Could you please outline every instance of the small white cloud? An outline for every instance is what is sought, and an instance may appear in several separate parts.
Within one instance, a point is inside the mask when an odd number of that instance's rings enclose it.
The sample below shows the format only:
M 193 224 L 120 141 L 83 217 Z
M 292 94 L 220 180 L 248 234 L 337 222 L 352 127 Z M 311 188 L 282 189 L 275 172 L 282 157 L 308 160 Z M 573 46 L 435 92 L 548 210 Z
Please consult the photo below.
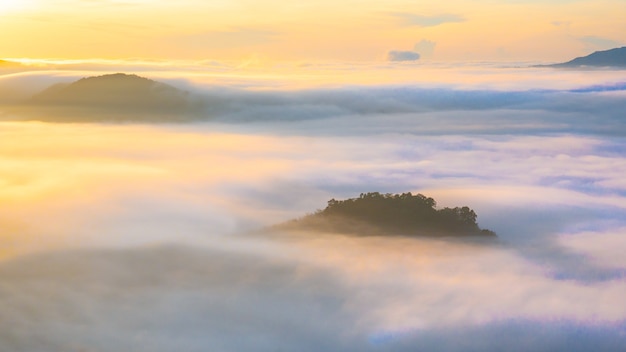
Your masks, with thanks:
M 419 53 L 422 58 L 429 58 L 433 55 L 435 47 L 436 47 L 437 43 L 433 41 L 422 39 L 422 40 L 414 45 L 414 50 L 418 53 Z
M 226 30 L 191 34 L 172 38 L 179 44 L 185 46 L 203 46 L 215 48 L 228 48 L 253 46 L 274 41 L 281 33 L 261 28 L 245 28 L 233 28 Z
M 392 15 L 400 19 L 404 25 L 411 26 L 432 27 L 447 23 L 456 23 L 465 22 L 466 19 L 464 17 L 454 14 L 427 15 L 423 15 L 408 13 L 393 13 Z

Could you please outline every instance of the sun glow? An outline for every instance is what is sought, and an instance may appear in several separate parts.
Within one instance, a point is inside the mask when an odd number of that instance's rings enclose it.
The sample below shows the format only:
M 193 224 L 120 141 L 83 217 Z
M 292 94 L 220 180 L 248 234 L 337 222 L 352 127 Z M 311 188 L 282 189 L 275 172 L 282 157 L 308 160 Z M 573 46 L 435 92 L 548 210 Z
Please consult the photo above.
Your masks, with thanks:
M 32 2 L 33 1 L 25 0 L 0 0 L 0 15 L 7 12 L 16 11 L 22 10 L 28 7 Z

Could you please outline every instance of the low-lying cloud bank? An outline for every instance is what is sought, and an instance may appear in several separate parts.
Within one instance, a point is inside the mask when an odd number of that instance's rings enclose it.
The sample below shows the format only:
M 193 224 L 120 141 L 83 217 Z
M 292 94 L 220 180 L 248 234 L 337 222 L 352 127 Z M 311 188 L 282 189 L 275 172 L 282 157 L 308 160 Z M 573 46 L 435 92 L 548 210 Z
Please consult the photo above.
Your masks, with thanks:
M 286 130 L 263 133 L 231 125 L 87 125 L 2 122 L 0 208 L 4 262 L 0 266 L 2 306 L 2 337 L 14 350 L 49 351 L 88 348 L 105 351 L 127 349 L 159 351 L 182 345 L 183 350 L 272 350 L 278 347 L 303 350 L 411 350 L 417 344 L 448 350 L 497 350 L 518 333 L 538 338 L 525 340 L 523 346 L 537 350 L 597 344 L 599 350 L 614 351 L 623 341 L 624 295 L 623 234 L 626 211 L 622 139 L 583 135 L 417 135 L 392 132 L 340 135 L 331 134 L 293 135 Z M 345 198 L 370 189 L 383 192 L 418 191 L 438 199 L 441 206 L 467 204 L 479 213 L 479 225 L 498 231 L 500 242 L 494 245 L 397 238 L 350 238 L 319 234 L 300 237 L 268 237 L 238 234 L 314 211 L 331 198 Z M 482 335 L 489 345 L 470 345 L 448 336 Z
M 540 267 L 534 267 L 507 250 L 441 241 L 384 239 L 353 240 L 326 236 L 316 240 L 301 239 L 281 248 L 271 246 L 246 252 L 235 243 L 231 248 L 215 250 L 175 246 L 161 246 L 135 249 L 67 251 L 23 257 L 0 265 L 0 294 L 3 298 L 0 336 L 4 347 L 13 350 L 44 351 L 116 350 L 163 351 L 178 349 L 188 351 L 273 350 L 410 351 L 417 345 L 443 351 L 496 351 L 516 341 L 512 349 L 547 351 L 568 348 L 583 350 L 591 346 L 600 351 L 618 351 L 625 341 L 623 336 L 625 307 L 620 303 L 626 288 L 622 279 L 595 286 L 574 282 L 553 280 L 544 276 Z
M 44 89 L 43 81 L 50 85 L 54 80 L 47 76 L 25 76 L 0 79 L 0 91 L 3 86 L 9 91 L 18 85 L 24 93 L 19 99 L 9 94 L 0 114 L 2 120 L 34 120 L 56 122 L 196 122 L 259 124 L 252 128 L 288 130 L 292 133 L 301 134 L 311 130 L 315 133 L 362 133 L 368 130 L 425 134 L 505 134 L 582 133 L 612 135 L 624 135 L 626 127 L 621 114 L 626 108 L 624 77 L 622 81 L 613 80 L 603 83 L 571 84 L 561 89 L 542 89 L 522 86 L 514 89 L 485 89 L 480 85 L 467 89 L 449 84 L 432 87 L 423 85 L 359 86 L 294 90 L 257 90 L 164 80 L 172 85 L 172 101 L 176 101 L 174 112 L 155 113 L 149 109 L 142 113 L 142 107 L 149 103 L 144 101 L 135 106 L 126 101 L 109 106 L 99 105 L 91 109 L 83 104 L 34 104 L 30 98 Z M 55 80 L 67 83 L 77 79 L 65 73 Z M 294 125 L 275 126 L 286 122 L 298 122 L 308 126 Z M 328 130 L 329 119 L 333 119 L 334 128 Z M 154 106 L 164 105 L 160 96 Z
M 277 349 L 307 351 L 412 351 L 417 347 L 437 351 L 562 350 L 620 351 L 624 343 L 626 314 L 623 254 L 626 249 L 626 170 L 622 92 L 615 80 L 601 79 L 582 86 L 571 84 L 555 89 L 475 89 L 390 86 L 275 91 L 234 88 L 224 91 L 205 85 L 189 85 L 213 99 L 210 122 L 179 124 L 69 124 L 0 121 L 0 342 L 10 351 L 173 351 L 273 351 Z M 286 234 L 265 237 L 252 231 L 323 208 L 327 200 L 353 197 L 367 191 L 423 193 L 436 199 L 440 206 L 468 205 L 477 211 L 479 226 L 498 232 L 498 243 L 375 237 L 356 238 L 327 234 Z

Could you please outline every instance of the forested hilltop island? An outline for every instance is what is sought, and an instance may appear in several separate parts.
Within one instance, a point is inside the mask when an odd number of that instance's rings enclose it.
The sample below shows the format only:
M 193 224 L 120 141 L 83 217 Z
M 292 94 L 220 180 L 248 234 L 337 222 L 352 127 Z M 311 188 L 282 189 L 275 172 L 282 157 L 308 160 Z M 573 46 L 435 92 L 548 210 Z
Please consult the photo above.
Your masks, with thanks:
M 476 222 L 477 214 L 467 206 L 451 208 L 447 207 L 440 209 L 436 209 L 436 201 L 432 198 L 419 194 L 414 195 L 410 192 L 399 194 L 382 194 L 378 192 L 363 193 L 357 198 L 352 198 L 344 200 L 329 200 L 326 208 L 309 215 L 274 226 L 278 230 L 307 230 L 360 235 L 395 235 L 429 237 L 462 237 L 473 236 L 496 237 L 495 232 L 480 228 Z

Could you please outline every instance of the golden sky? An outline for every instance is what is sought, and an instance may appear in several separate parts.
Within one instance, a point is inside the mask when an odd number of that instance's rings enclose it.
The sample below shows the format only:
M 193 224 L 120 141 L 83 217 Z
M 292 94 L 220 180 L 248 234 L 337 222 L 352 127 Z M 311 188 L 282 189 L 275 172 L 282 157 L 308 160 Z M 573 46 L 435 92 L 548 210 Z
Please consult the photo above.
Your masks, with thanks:
M 151 0 L 0 0 L 0 58 L 57 58 L 72 59 L 105 58 L 111 59 L 136 58 L 209 60 L 242 60 L 253 57 L 273 61 L 386 61 L 389 51 L 411 51 L 420 53 L 423 59 L 438 61 L 559 61 L 626 44 L 626 2 L 622 0 L 451 0 L 443 2 L 394 0 L 381 1 L 355 0 L 282 1 L 224 0 L 187 0 L 173 1 Z

